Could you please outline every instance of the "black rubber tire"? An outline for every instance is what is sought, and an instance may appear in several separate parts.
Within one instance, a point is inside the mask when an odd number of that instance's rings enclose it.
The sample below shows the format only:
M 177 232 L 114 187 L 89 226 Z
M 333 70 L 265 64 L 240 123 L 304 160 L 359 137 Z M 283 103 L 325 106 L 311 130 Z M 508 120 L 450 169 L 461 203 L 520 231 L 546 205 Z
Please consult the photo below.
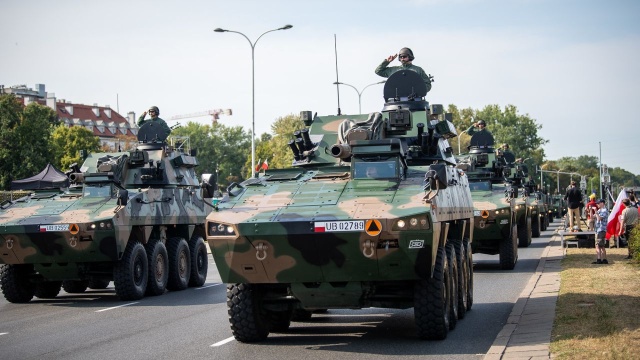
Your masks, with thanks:
M 169 273 L 169 263 L 167 250 L 163 242 L 158 239 L 153 239 L 146 244 L 145 246 L 148 258 L 149 273 L 147 286 L 145 295 L 156 296 L 164 294 L 167 288 Z
M 208 260 L 207 247 L 202 236 L 193 236 L 189 243 L 189 248 L 191 255 L 191 273 L 189 281 L 189 286 L 194 287 L 201 287 L 206 281 L 208 269 Z
M 269 324 L 269 328 L 271 332 L 286 332 L 289 328 L 291 323 L 292 313 L 292 309 L 290 308 L 285 311 L 270 311 L 264 310 Z
M 94 279 L 89 280 L 88 285 L 89 289 L 99 290 L 106 289 L 109 285 L 111 281 L 107 279 L 94 278 Z
M 56 298 L 61 290 L 62 285 L 62 281 L 42 281 L 44 282 L 36 283 L 35 288 L 34 295 L 39 298 L 44 299 L 51 299 Z
M 540 219 L 539 215 L 535 214 L 537 215 L 532 216 L 531 224 L 532 228 L 532 238 L 536 238 L 540 237 L 542 224 L 540 223 Z
M 257 342 L 266 339 L 269 334 L 269 324 L 264 317 L 261 309 L 262 301 L 262 294 L 255 285 L 239 283 L 241 284 L 227 284 L 227 304 L 230 326 L 234 337 L 237 341 L 244 342 Z
M 62 282 L 62 288 L 63 288 L 65 292 L 72 294 L 77 293 L 84 293 L 89 285 L 89 281 L 85 280 L 66 280 Z
M 468 298 L 469 274 L 469 270 L 466 256 L 466 252 L 462 240 L 458 239 L 452 241 L 452 245 L 455 250 L 455 258 L 458 270 L 457 284 L 458 296 L 458 307 L 457 311 L 458 315 L 458 319 L 462 319 L 466 316 Z
M 518 237 L 515 236 L 518 232 L 518 227 L 514 224 L 512 227 L 511 234 L 503 239 L 500 243 L 499 248 L 499 256 L 500 266 L 502 270 L 510 270 L 514 269 L 518 256 Z
M 466 252 L 466 259 L 468 266 L 468 272 L 469 274 L 467 290 L 467 306 L 466 310 L 469 311 L 471 310 L 473 303 L 474 281 L 473 260 L 473 256 L 472 247 L 470 243 L 469 239 L 465 238 L 463 241 L 464 248 Z
M 35 291 L 35 285 L 31 283 L 29 278 L 33 272 L 33 266 L 25 264 L 15 265 L 8 265 L 0 265 L 0 286 L 6 300 L 12 303 L 27 303 L 33 298 Z
M 414 289 L 414 314 L 418 337 L 422 339 L 435 340 L 444 340 L 447 336 L 449 328 L 450 301 L 448 297 L 450 293 L 449 273 L 446 251 L 443 247 L 439 247 L 437 253 L 435 266 L 433 276 L 427 280 L 422 279 L 415 282 Z
M 532 238 L 532 224 L 531 217 L 527 215 L 524 218 L 524 220 L 520 220 L 517 227 L 518 229 L 517 233 L 518 235 L 518 247 L 527 247 L 531 244 Z
M 123 300 L 138 300 L 144 297 L 148 281 L 148 259 L 146 251 L 143 245 L 138 240 L 130 240 L 126 247 L 123 255 L 114 268 L 114 282 L 116 294 Z
M 298 322 L 302 322 L 309 321 L 312 317 L 313 312 L 308 310 L 302 309 L 294 309 L 291 318 L 294 321 Z
M 169 274 L 167 286 L 167 289 L 174 291 L 184 290 L 188 287 L 191 273 L 191 257 L 188 244 L 185 239 L 179 237 L 175 237 L 167 240 L 167 248 L 169 263 Z
M 450 302 L 449 311 L 449 330 L 454 330 L 457 324 L 459 314 L 458 313 L 459 296 L 458 291 L 458 267 L 456 257 L 456 252 L 452 242 L 448 241 L 445 248 L 447 253 L 447 259 L 449 266 L 449 273 L 450 291 L 449 298 Z

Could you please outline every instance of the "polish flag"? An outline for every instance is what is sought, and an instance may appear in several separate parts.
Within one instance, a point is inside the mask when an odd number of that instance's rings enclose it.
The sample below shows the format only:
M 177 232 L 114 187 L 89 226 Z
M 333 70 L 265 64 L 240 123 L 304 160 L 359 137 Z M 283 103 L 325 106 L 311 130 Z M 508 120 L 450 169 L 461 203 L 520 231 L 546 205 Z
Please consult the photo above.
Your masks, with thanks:
M 610 239 L 610 238 L 618 233 L 619 217 L 622 213 L 625 207 L 622 203 L 623 198 L 624 199 L 629 197 L 624 189 L 619 193 L 614 206 L 613 209 L 609 215 L 608 220 L 607 226 L 606 239 Z
M 268 169 L 268 161 L 267 158 L 261 166 L 261 169 L 265 171 Z
M 259 159 L 256 166 L 255 171 L 260 171 L 261 165 L 261 159 Z

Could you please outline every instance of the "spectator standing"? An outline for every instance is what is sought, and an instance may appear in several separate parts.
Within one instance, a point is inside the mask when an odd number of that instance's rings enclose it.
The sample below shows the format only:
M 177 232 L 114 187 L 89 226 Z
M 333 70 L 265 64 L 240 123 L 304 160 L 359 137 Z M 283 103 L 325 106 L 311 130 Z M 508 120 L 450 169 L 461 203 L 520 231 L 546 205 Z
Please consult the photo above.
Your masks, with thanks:
M 608 264 L 608 260 L 606 258 L 606 237 L 607 225 L 609 213 L 605 206 L 605 202 L 602 198 L 597 201 L 598 209 L 595 214 L 596 218 L 596 251 L 597 259 L 591 264 Z
M 598 209 L 598 207 L 595 200 L 595 194 L 591 194 L 589 198 L 590 201 L 586 204 L 586 209 L 587 217 L 588 231 L 595 231 L 595 223 L 596 219 L 595 217 L 595 213 Z
M 622 212 L 620 219 L 620 229 L 618 235 L 619 237 L 624 236 L 627 241 L 628 255 L 627 259 L 631 259 L 633 257 L 632 248 L 629 243 L 629 237 L 631 232 L 637 223 L 638 219 L 638 212 L 637 208 L 632 205 L 631 200 L 627 198 L 622 200 L 622 204 L 626 207 Z
M 580 218 L 580 205 L 582 201 L 582 195 L 580 191 L 576 186 L 576 181 L 571 181 L 569 189 L 568 189 L 564 198 L 567 202 L 569 221 L 569 227 L 573 230 L 574 226 L 579 226 Z

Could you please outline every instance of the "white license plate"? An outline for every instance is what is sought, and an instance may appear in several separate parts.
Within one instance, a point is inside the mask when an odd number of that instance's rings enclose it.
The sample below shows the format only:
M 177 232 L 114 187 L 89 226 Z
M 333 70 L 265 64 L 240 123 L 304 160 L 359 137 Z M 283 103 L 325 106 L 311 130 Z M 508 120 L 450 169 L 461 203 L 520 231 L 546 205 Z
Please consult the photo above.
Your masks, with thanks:
M 474 216 L 481 216 L 481 211 L 479 210 L 474 210 Z
M 59 231 L 68 231 L 69 229 L 69 224 L 60 224 L 58 225 L 40 225 L 40 232 Z
M 360 231 L 364 231 L 365 220 L 361 220 L 359 221 L 340 221 L 318 222 L 314 222 L 314 232 L 341 232 Z

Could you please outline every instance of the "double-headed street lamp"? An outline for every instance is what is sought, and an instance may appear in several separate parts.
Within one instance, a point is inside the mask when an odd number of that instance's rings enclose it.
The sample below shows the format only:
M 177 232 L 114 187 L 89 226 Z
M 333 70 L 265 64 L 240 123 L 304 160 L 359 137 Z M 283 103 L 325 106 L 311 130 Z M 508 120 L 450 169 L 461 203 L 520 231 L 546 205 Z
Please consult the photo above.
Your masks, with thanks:
M 387 81 L 385 80 L 370 84 L 366 86 L 360 91 L 355 87 L 349 84 L 337 81 L 332 84 L 337 85 L 344 85 L 348 86 L 352 88 L 358 93 L 359 101 L 359 114 L 361 114 L 362 113 L 361 108 L 361 96 L 365 89 L 371 86 L 379 84 L 383 84 Z
M 283 27 L 267 31 L 263 33 L 253 42 L 244 34 L 240 32 L 236 31 L 219 28 L 214 29 L 214 32 L 226 32 L 235 33 L 243 36 L 249 42 L 251 47 L 252 63 L 252 117 L 251 140 L 251 150 L 252 152 L 251 157 L 252 177 L 255 177 L 255 110 L 255 59 L 254 55 L 255 51 L 255 46 L 261 37 L 268 33 L 275 31 L 281 30 L 285 30 L 289 29 L 293 27 L 292 25 L 285 25 Z

